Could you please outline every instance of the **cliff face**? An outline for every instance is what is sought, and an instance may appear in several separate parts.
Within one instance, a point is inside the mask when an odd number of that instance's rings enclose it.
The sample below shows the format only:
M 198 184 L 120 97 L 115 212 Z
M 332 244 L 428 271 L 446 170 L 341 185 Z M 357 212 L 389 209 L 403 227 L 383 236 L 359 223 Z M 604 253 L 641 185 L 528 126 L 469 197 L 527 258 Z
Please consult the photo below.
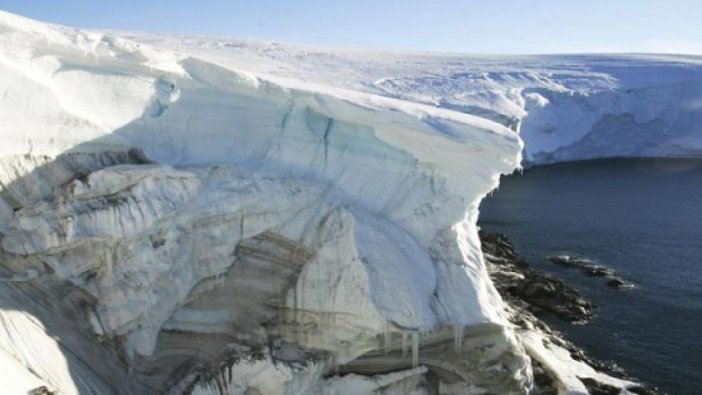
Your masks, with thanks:
M 476 117 L 402 101 L 348 91 L 268 81 L 186 56 L 177 56 L 106 36 L 40 24 L 2 13 L 0 43 L 3 138 L 0 199 L 2 332 L 3 361 L 19 392 L 45 385 L 62 393 L 151 393 L 158 392 L 233 393 L 250 390 L 262 393 L 336 391 L 355 386 L 369 390 L 389 386 L 415 389 L 469 385 L 500 393 L 523 392 L 531 385 L 529 361 L 505 320 L 502 302 L 487 275 L 475 226 L 480 199 L 497 185 L 499 175 L 518 167 L 522 145 L 517 135 L 503 126 Z M 333 379 L 336 371 L 382 377 Z

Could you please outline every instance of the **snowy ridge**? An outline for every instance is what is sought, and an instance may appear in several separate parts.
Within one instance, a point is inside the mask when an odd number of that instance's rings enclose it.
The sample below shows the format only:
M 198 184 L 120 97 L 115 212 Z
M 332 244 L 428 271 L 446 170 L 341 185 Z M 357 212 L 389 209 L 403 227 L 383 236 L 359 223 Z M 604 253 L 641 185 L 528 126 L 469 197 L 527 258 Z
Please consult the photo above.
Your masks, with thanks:
M 2 270 L 11 281 L 0 282 L 3 322 L 26 322 L 4 312 L 18 309 L 44 323 L 47 341 L 58 335 L 58 346 L 66 355 L 66 370 L 36 370 L 36 361 L 61 354 L 24 348 L 21 337 L 7 336 L 3 350 L 18 370 L 27 369 L 26 386 L 40 382 L 63 393 L 148 393 L 194 389 L 214 372 L 266 344 L 275 360 L 318 361 L 327 369 L 359 363 L 378 350 L 380 339 L 387 339 L 388 357 L 379 361 L 379 372 L 408 368 L 419 363 L 440 365 L 450 383 L 470 377 L 473 385 L 503 393 L 522 392 L 530 386 L 529 361 L 505 321 L 502 302 L 487 275 L 475 226 L 479 201 L 497 185 L 499 176 L 519 167 L 522 144 L 517 134 L 500 124 L 470 115 L 382 96 L 256 76 L 185 55 L 176 55 L 110 36 L 38 23 L 0 12 L 0 112 L 4 143 L 0 156 L 0 239 Z M 438 359 L 444 343 L 466 344 L 451 357 Z M 322 369 L 314 368 L 302 382 L 319 382 Z M 399 339 L 412 338 L 411 359 L 400 345 Z M 494 363 L 500 364 L 489 377 L 479 372 Z M 424 369 L 413 379 L 423 381 Z

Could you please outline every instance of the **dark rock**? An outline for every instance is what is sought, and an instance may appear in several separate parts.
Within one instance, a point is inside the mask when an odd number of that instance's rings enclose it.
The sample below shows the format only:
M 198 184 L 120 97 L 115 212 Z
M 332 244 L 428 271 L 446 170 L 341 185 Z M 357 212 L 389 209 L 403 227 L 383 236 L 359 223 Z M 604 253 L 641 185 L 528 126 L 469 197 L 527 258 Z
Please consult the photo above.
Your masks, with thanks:
M 552 296 L 555 292 L 555 288 L 552 283 L 544 282 L 539 282 L 536 281 L 532 282 L 526 282 L 521 292 L 524 296 L 528 298 L 532 298 L 542 296 Z
M 561 255 L 557 256 L 551 256 L 547 257 L 548 260 L 555 264 L 565 267 L 573 268 L 574 267 L 579 267 L 586 263 L 589 264 L 591 262 L 582 260 L 566 255 Z
M 594 316 L 594 306 L 580 296 L 579 292 L 562 281 L 550 275 L 537 272 L 531 269 L 528 263 L 519 256 L 508 239 L 504 235 L 486 233 L 481 231 L 480 236 L 489 274 L 498 291 L 511 307 L 519 312 L 509 319 L 522 329 L 534 328 L 543 332 L 551 343 L 567 350 L 573 359 L 587 364 L 595 370 L 620 379 L 639 381 L 627 375 L 617 364 L 597 360 L 553 330 L 535 315 L 547 310 L 562 319 L 576 323 L 585 323 Z M 619 289 L 633 286 L 616 276 L 612 270 L 585 259 L 566 259 L 562 257 L 551 257 L 567 267 L 578 267 L 588 275 L 599 276 L 606 271 L 603 277 L 612 279 L 608 282 Z M 532 359 L 534 378 L 538 394 L 558 394 L 557 390 L 547 383 L 552 379 L 544 368 Z M 621 389 L 587 378 L 581 378 L 591 394 L 619 394 Z M 626 389 L 630 392 L 642 395 L 658 395 L 657 390 L 644 386 L 634 386 Z M 545 348 L 550 346 L 544 342 Z
M 570 356 L 575 360 L 587 363 L 589 358 L 587 356 L 584 351 L 585 350 L 577 349 L 573 349 L 575 350 L 571 350 Z
M 544 310 L 552 313 L 564 320 L 571 322 L 588 322 L 594 315 L 594 305 L 582 298 L 578 291 L 561 280 L 550 275 L 537 272 L 531 269 L 527 262 L 520 258 L 510 241 L 503 235 L 480 232 L 482 246 L 490 273 L 498 290 L 504 296 L 509 295 L 511 302 L 516 300 L 526 303 L 525 309 L 535 314 L 539 313 Z
M 530 323 L 526 318 L 520 315 L 514 314 L 516 315 L 510 315 L 509 318 L 510 322 L 516 326 L 522 329 L 529 329 L 531 328 Z
M 539 395 L 558 395 L 558 390 L 556 386 L 554 378 L 549 373 L 537 360 L 532 358 L 531 361 L 535 387 Z
M 610 385 L 598 382 L 594 379 L 590 378 L 580 378 L 579 376 L 580 381 L 586 386 L 590 395 L 617 395 L 621 392 L 620 388 Z
M 614 288 L 620 288 L 624 286 L 625 284 L 625 282 L 620 279 L 616 278 L 612 279 L 607 282 L 607 286 Z
M 566 255 L 559 255 L 557 256 L 550 256 L 546 258 L 553 263 L 568 268 L 578 268 L 583 273 L 592 277 L 599 277 L 611 279 L 607 284 L 608 286 L 619 289 L 624 288 L 633 288 L 633 285 L 625 283 L 620 277 L 616 276 L 615 271 L 604 266 L 598 265 L 587 259 L 574 257 Z
M 481 232 L 481 240 L 483 244 L 483 251 L 494 256 L 498 256 L 513 260 L 517 258 L 517 254 L 508 238 L 502 234 Z
M 630 387 L 626 388 L 629 392 L 640 395 L 658 395 L 658 391 L 641 386 L 637 386 L 633 387 Z
M 56 392 L 52 391 L 51 391 L 45 386 L 41 386 L 29 391 L 29 395 L 56 395 Z
M 587 265 L 580 268 L 582 272 L 589 276 L 598 277 L 609 277 L 613 275 L 613 271 L 610 269 L 603 266 L 593 265 Z

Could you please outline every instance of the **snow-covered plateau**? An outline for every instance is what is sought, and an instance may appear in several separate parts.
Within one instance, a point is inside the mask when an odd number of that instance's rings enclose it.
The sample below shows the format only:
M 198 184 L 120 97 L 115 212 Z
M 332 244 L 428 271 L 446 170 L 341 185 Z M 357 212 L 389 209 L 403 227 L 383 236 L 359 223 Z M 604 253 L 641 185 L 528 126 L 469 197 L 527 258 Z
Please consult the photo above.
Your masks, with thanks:
M 534 388 L 532 366 L 536 362 L 552 376 L 560 393 L 587 394 L 582 377 L 624 388 L 632 383 L 598 373 L 534 331 L 518 333 L 509 321 L 510 312 L 488 276 L 476 226 L 479 202 L 508 174 L 526 164 L 614 156 L 700 156 L 702 148 L 702 58 L 675 56 L 577 56 L 471 57 L 455 55 L 392 54 L 193 37 L 89 32 L 37 22 L 0 11 L 0 366 L 2 393 L 119 394 L 187 393 L 200 394 L 525 394 Z
M 310 84 L 324 84 L 428 105 L 474 115 L 497 122 L 519 132 L 525 143 L 525 165 L 613 157 L 702 157 L 702 56 L 636 54 L 624 55 L 472 56 L 456 54 L 389 53 L 347 49 L 343 50 L 277 43 L 188 36 L 172 36 L 126 33 L 128 37 L 165 48 L 186 52 L 225 66 L 273 78 L 293 79 Z

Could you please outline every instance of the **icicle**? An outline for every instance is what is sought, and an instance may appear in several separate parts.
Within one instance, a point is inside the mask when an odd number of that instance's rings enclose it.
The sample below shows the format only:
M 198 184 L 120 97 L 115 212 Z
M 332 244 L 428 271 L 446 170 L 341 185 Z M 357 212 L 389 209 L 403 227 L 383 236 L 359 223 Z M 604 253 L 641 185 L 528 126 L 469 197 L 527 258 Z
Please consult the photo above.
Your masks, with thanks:
M 337 361 L 337 355 L 333 354 L 329 356 L 328 363 L 328 367 L 327 371 L 330 375 L 333 371 L 333 375 L 338 376 L 339 374 L 339 365 Z
M 412 367 L 415 368 L 418 366 L 419 356 L 419 332 L 413 332 L 412 335 Z
M 295 284 L 293 306 L 293 322 L 291 326 L 294 332 L 293 336 L 296 343 L 299 343 L 298 333 L 299 333 L 298 327 L 299 323 L 299 319 L 298 315 L 300 299 L 299 294 L 300 290 L 299 282 L 298 280 Z
M 460 353 L 462 348 L 464 328 L 462 325 L 458 325 L 454 326 L 454 348 L 456 353 Z
M 386 325 L 384 335 L 384 349 L 385 355 L 388 355 L 391 347 L 391 333 L 388 327 Z
M 406 332 L 402 332 L 402 357 L 405 358 L 407 354 L 408 342 L 407 340 L 408 336 Z
M 318 294 L 318 308 L 322 310 L 326 306 L 328 301 L 324 295 L 325 291 L 323 287 L 320 287 Z M 323 284 L 322 279 L 323 274 L 322 271 L 322 262 L 316 262 L 316 277 L 312 280 L 317 284 Z
M 326 375 L 331 375 L 332 370 L 333 366 L 334 360 L 332 355 L 328 355 L 325 359 L 324 364 L 324 368 L 323 368 L 325 376 Z

